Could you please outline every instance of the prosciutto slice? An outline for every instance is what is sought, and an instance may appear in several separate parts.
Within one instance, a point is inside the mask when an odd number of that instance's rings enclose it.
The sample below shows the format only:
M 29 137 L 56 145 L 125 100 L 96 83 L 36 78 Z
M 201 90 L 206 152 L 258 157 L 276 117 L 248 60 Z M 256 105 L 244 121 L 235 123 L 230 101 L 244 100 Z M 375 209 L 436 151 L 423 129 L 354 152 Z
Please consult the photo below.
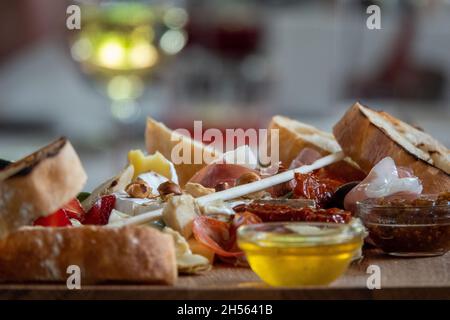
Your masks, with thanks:
M 224 182 L 228 183 L 231 187 L 235 186 L 237 179 L 245 173 L 249 172 L 253 172 L 258 173 L 257 171 L 253 170 L 241 165 L 233 164 L 226 164 L 214 163 L 208 165 L 197 172 L 188 182 L 198 183 L 208 188 L 214 188 L 220 183 Z
M 295 159 L 293 159 L 289 167 L 289 169 L 293 169 L 299 167 L 303 165 L 308 165 L 313 163 L 317 160 L 323 156 L 317 151 L 313 149 L 306 147 L 301 150 Z
M 231 187 L 235 186 L 236 180 L 245 173 L 252 172 L 259 174 L 257 166 L 258 162 L 257 159 L 251 149 L 245 145 L 226 153 L 219 159 L 215 161 L 198 171 L 188 182 L 198 183 L 208 188 L 213 188 L 220 183 L 227 182 Z
M 220 257 L 231 258 L 237 258 L 244 255 L 243 251 L 237 246 L 237 230 L 240 226 L 244 225 L 261 223 L 263 221 L 256 215 L 249 212 L 240 212 L 235 214 L 233 220 L 228 223 L 205 215 L 196 217 L 193 224 L 193 232 L 195 239 L 213 251 Z
M 356 202 L 370 198 L 378 198 L 401 195 L 410 196 L 421 194 L 423 188 L 420 180 L 407 168 L 397 167 L 394 161 L 391 157 L 386 157 L 376 164 L 369 173 L 366 178 L 348 193 L 344 200 L 344 206 L 346 210 L 354 211 L 356 208 Z

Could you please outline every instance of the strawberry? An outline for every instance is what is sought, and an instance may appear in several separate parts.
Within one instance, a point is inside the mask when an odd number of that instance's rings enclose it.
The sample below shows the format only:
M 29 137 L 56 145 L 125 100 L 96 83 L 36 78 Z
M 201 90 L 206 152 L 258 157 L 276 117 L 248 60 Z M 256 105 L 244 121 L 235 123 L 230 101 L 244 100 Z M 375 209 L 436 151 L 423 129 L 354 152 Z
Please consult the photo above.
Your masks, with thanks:
M 116 199 L 115 195 L 108 195 L 100 198 L 86 214 L 82 224 L 99 225 L 105 225 L 108 223 L 109 217 L 115 205 Z
M 35 226 L 56 227 L 72 226 L 72 225 L 66 212 L 64 209 L 60 209 L 54 213 L 47 216 L 41 217 L 35 220 L 33 224 Z
M 81 204 L 77 198 L 73 198 L 69 203 L 65 205 L 62 209 L 66 211 L 67 216 L 71 219 L 75 219 L 81 222 L 82 221 L 84 220 L 85 212 L 81 205 Z

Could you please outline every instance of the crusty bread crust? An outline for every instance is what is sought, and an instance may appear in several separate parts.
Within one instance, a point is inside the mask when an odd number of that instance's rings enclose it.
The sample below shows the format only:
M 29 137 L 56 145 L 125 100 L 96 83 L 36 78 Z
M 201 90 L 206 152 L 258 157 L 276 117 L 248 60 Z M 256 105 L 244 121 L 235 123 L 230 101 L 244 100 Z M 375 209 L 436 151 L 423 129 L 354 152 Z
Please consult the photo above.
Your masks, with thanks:
M 172 149 L 180 143 L 183 143 L 183 150 L 191 150 L 191 158 L 189 163 L 174 164 L 178 177 L 180 186 L 184 186 L 194 174 L 206 165 L 202 158 L 202 164 L 194 164 L 194 154 L 198 152 L 201 154 L 205 154 L 211 159 L 220 157 L 220 153 L 209 148 L 200 142 L 173 131 L 160 122 L 158 122 L 151 118 L 147 118 L 146 137 L 146 145 L 148 153 L 152 154 L 158 151 L 165 157 L 171 161 L 173 161 L 172 156 Z
M 323 156 L 340 151 L 342 150 L 332 134 L 320 130 L 314 127 L 286 117 L 280 116 L 274 116 L 269 125 L 269 134 L 271 129 L 279 129 L 279 156 L 280 160 L 284 166 L 289 166 L 290 164 L 304 148 L 309 148 L 317 151 Z M 364 179 L 365 175 L 351 159 L 349 159 L 333 164 L 328 167 L 337 178 L 341 178 L 345 181 L 355 181 Z
M 385 113 L 378 113 L 356 102 L 334 127 L 333 131 L 336 138 L 346 155 L 352 158 L 367 174 L 373 166 L 386 156 L 392 157 L 397 165 L 411 168 L 422 181 L 424 193 L 436 193 L 450 190 L 450 176 L 445 170 L 449 165 L 446 159 L 449 155 L 449 150 L 428 135 Z M 437 155 L 440 161 L 435 161 Z M 435 152 L 429 152 L 431 148 Z
M 31 224 L 38 217 L 52 213 L 75 197 L 85 184 L 87 177 L 78 156 L 70 143 L 66 138 L 62 138 L 27 157 L 1 170 L 2 178 L 0 182 L 0 238 L 8 232 L 13 231 L 22 226 Z
M 0 241 L 0 282 L 65 282 L 69 275 L 67 271 L 68 266 L 75 265 L 80 266 L 81 276 L 81 285 L 110 281 L 119 282 L 136 282 L 162 284 L 174 284 L 177 278 L 177 271 L 174 245 L 171 236 L 149 227 L 132 227 L 118 228 L 91 226 L 81 227 L 49 228 L 39 227 L 25 228 L 10 234 L 4 239 Z

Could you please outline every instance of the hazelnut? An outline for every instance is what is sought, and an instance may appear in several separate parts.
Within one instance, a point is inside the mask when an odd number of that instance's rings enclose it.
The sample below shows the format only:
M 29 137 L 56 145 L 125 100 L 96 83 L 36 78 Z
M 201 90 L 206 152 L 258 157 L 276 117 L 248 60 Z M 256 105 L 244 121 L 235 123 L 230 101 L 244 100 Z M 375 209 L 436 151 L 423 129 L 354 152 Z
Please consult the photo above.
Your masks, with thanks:
M 189 182 L 185 185 L 184 190 L 185 192 L 189 194 L 195 198 L 200 197 L 205 195 L 210 194 L 215 192 L 215 189 L 211 188 L 207 188 L 200 184 L 196 183 Z
M 254 172 L 247 172 L 240 176 L 236 181 L 236 185 L 242 185 L 250 183 L 261 180 L 260 176 Z M 260 192 L 255 192 L 244 196 L 244 198 L 255 199 L 261 198 L 265 195 L 265 191 L 258 191 Z
M 295 185 L 294 184 L 293 180 L 287 182 L 273 186 L 270 190 L 270 194 L 274 197 L 280 197 L 285 196 L 289 193 L 293 191 Z M 280 163 L 279 165 L 277 174 L 287 171 L 287 169 Z
M 222 191 L 230 188 L 230 187 L 229 183 L 225 182 L 221 182 L 217 184 L 214 189 L 215 189 L 216 192 Z
M 179 185 L 171 181 L 166 181 L 158 186 L 158 189 L 157 189 L 162 199 L 164 200 L 168 197 L 167 196 L 172 194 L 177 195 L 181 195 L 182 193 L 181 189 Z
M 261 179 L 258 174 L 257 174 L 254 172 L 248 172 L 243 174 L 237 179 L 236 184 L 238 185 L 242 185 L 257 181 L 261 180 Z
M 150 196 L 152 192 L 152 190 L 150 186 L 145 182 L 141 180 L 137 180 L 137 181 L 131 183 L 126 186 L 125 191 L 133 198 L 146 198 Z

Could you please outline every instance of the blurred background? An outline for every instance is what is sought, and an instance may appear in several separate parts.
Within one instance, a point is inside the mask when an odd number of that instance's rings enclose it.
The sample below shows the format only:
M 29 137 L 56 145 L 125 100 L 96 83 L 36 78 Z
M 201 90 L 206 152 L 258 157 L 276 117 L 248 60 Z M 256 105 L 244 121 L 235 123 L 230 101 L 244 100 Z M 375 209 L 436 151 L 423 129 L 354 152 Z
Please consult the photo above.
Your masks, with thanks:
M 192 128 L 193 120 L 203 120 L 205 128 L 264 128 L 273 114 L 285 114 L 328 131 L 351 104 L 358 100 L 374 109 L 383 109 L 431 133 L 449 147 L 450 140 L 450 0 L 348 1 L 340 0 L 248 0 L 86 1 L 19 0 L 0 2 L 0 158 L 17 159 L 62 135 L 68 136 L 78 150 L 89 176 L 88 190 L 125 165 L 127 151 L 132 148 L 145 148 L 144 139 L 145 118 L 148 114 L 174 128 Z M 81 7 L 81 30 L 70 30 L 66 27 L 67 7 L 74 4 Z M 381 9 L 381 30 L 369 30 L 366 25 L 368 5 L 377 4 Z

